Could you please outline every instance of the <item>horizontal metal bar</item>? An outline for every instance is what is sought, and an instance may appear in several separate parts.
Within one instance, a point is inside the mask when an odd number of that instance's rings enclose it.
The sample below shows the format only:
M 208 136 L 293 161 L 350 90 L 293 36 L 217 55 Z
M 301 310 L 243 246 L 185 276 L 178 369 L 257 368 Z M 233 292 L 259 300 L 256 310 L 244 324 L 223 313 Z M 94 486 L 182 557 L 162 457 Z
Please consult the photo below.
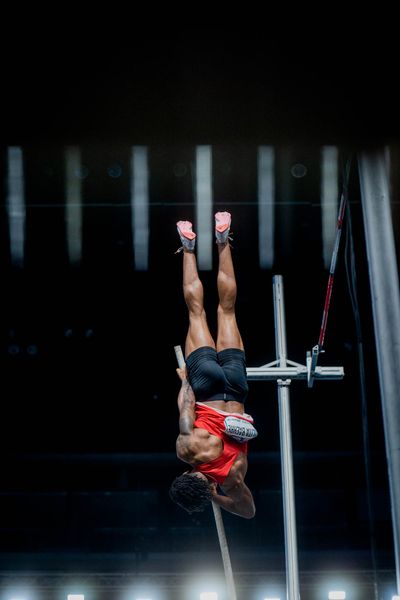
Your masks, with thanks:
M 276 366 L 279 364 L 279 360 L 276 360 L 269 363 L 262 365 L 259 367 L 256 368 L 263 369 L 271 367 Z M 303 368 L 303 365 L 300 363 L 286 359 L 286 361 L 287 365 L 292 366 Z
M 247 367 L 247 379 L 252 381 L 259 380 L 268 380 L 275 381 L 279 379 L 302 379 L 307 380 L 307 366 L 299 366 L 297 367 L 267 367 Z M 314 378 L 317 380 L 338 380 L 344 378 L 344 371 L 343 367 L 333 367 L 325 366 L 323 367 L 316 367 Z

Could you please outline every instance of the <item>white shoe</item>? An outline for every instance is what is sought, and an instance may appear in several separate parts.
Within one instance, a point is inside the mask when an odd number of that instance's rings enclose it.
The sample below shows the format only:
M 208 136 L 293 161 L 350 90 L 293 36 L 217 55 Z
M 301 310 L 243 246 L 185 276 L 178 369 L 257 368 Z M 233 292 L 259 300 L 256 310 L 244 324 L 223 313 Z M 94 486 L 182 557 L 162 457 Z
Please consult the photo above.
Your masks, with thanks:
M 217 212 L 215 215 L 215 230 L 216 240 L 218 244 L 224 244 L 228 242 L 230 230 L 231 220 L 231 214 L 228 212 Z
M 175 224 L 177 225 L 177 229 L 182 245 L 183 246 L 176 251 L 179 252 L 184 248 L 190 251 L 193 251 L 195 247 L 196 235 L 192 230 L 192 223 L 188 221 L 179 221 Z

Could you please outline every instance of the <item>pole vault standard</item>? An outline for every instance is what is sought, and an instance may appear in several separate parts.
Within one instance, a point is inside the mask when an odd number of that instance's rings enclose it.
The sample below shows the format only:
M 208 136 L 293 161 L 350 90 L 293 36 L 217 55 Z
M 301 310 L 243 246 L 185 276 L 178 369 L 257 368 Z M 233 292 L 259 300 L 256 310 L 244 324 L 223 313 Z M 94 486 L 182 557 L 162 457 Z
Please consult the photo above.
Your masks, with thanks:
M 247 380 L 276 380 L 278 388 L 281 459 L 285 541 L 286 576 L 287 600 L 300 600 L 298 564 L 293 467 L 289 394 L 289 387 L 292 379 L 301 379 L 308 380 L 310 386 L 310 365 L 306 366 L 289 360 L 287 356 L 283 280 L 282 275 L 275 275 L 273 280 L 274 315 L 275 323 L 276 360 L 260 367 L 247 367 Z M 344 375 L 343 367 L 320 367 L 314 366 L 313 379 L 332 380 L 342 379 Z M 311 362 L 308 356 L 307 363 Z
M 212 506 L 219 542 L 225 575 L 228 596 L 228 600 L 237 600 L 237 598 L 235 586 L 228 545 L 226 536 L 220 507 L 216 503 L 212 502 Z M 178 364 L 180 368 L 185 368 L 185 362 L 181 346 L 178 345 L 174 347 L 175 352 Z

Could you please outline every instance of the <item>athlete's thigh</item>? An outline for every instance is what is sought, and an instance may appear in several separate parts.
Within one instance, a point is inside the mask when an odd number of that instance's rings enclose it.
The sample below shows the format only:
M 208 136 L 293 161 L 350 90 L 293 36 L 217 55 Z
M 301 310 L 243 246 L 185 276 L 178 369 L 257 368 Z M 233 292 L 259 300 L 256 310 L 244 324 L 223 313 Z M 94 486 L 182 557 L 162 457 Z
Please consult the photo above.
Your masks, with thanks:
M 205 346 L 209 346 L 215 348 L 215 343 L 208 326 L 205 312 L 204 309 L 200 315 L 190 315 L 189 320 L 189 326 L 185 344 L 185 355 L 186 357 L 192 352 L 198 348 Z
M 237 348 L 244 351 L 244 347 L 240 332 L 237 323 L 235 313 L 232 311 L 227 312 L 220 309 L 218 311 L 218 320 L 217 351 L 224 350 L 228 348 Z

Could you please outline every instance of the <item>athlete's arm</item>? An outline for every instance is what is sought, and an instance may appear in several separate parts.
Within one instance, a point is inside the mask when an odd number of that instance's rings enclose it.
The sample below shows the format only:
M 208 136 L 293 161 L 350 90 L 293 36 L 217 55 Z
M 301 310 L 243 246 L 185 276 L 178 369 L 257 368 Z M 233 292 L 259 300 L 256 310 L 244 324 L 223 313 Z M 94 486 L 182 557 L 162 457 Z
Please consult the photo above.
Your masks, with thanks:
M 244 482 L 241 483 L 236 485 L 226 492 L 227 495 L 220 495 L 214 487 L 212 491 L 212 500 L 221 507 L 227 511 L 247 519 L 254 518 L 256 510 L 252 494 L 250 490 Z
M 176 444 L 177 456 L 183 460 L 187 460 L 189 456 L 191 443 L 191 436 L 193 432 L 193 426 L 195 419 L 195 397 L 192 389 L 186 377 L 186 373 L 185 369 L 177 369 L 178 374 L 182 382 L 181 388 L 179 392 L 177 401 L 179 412 L 179 435 Z
M 195 418 L 195 397 L 192 389 L 187 379 L 183 377 L 181 388 L 179 392 L 177 401 L 179 412 L 179 430 L 181 435 L 190 435 L 193 430 L 193 426 Z

